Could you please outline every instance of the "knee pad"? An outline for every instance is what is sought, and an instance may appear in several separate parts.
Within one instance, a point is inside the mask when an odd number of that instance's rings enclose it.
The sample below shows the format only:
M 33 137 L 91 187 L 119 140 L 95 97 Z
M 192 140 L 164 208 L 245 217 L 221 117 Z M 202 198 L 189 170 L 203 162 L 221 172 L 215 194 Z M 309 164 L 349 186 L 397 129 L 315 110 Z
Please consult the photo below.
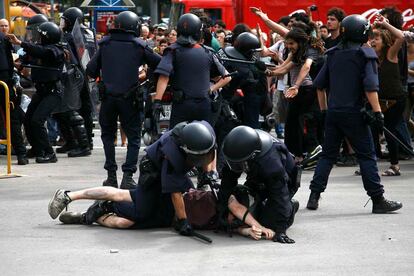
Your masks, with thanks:
M 70 115 L 69 120 L 71 126 L 75 126 L 84 125 L 84 120 L 82 116 L 77 112 L 76 111 L 72 111 Z

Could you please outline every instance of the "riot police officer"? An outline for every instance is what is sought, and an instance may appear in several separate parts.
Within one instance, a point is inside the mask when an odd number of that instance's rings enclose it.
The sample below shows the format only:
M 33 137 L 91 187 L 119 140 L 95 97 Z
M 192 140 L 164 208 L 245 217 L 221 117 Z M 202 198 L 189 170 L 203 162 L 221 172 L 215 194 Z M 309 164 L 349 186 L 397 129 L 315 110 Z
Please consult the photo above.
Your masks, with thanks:
M 82 61 L 78 53 L 80 45 L 76 45 L 72 32 L 76 23 L 81 24 L 83 17 L 82 11 L 76 7 L 72 7 L 64 11 L 61 18 L 60 26 L 63 31 L 63 40 L 67 45 L 67 49 L 70 54 L 69 64 L 67 66 L 67 81 L 65 81 L 65 95 L 61 113 L 55 115 L 66 144 L 56 150 L 59 154 L 67 152 L 69 157 L 77 157 L 90 155 L 93 146 L 92 141 L 93 134 L 92 107 L 87 78 L 82 76 L 83 72 Z M 67 83 L 72 82 L 69 74 L 75 74 L 79 75 L 77 79 L 83 79 L 83 83 L 79 84 Z M 81 31 L 77 36 L 82 36 Z M 80 89 L 74 87 L 80 86 Z
M 195 120 L 205 120 L 210 122 L 211 118 L 211 101 L 209 95 L 212 91 L 215 91 L 227 84 L 231 79 L 231 77 L 224 77 L 227 72 L 216 56 L 209 51 L 205 46 L 198 44 L 201 38 L 202 24 L 200 20 L 196 15 L 187 13 L 181 16 L 178 21 L 177 26 L 177 42 L 165 49 L 162 59 L 155 72 L 159 77 L 153 105 L 154 117 L 157 118 L 162 111 L 161 100 L 169 81 L 171 82 L 171 87 L 173 91 L 173 100 L 170 123 L 170 127 L 173 127 L 180 122 Z M 210 79 L 222 76 L 214 85 L 210 86 Z
M 293 222 L 294 216 L 299 207 L 298 202 L 291 199 L 298 189 L 300 182 L 298 175 L 298 169 L 291 155 L 284 144 L 280 142 L 269 134 L 260 130 L 255 130 L 247 126 L 238 126 L 229 133 L 224 140 L 222 149 L 227 165 L 223 168 L 221 186 L 219 192 L 219 202 L 222 214 L 226 206 L 230 195 L 238 183 L 238 179 L 243 172 L 247 173 L 246 185 L 260 197 L 261 207 L 260 214 L 255 216 L 259 223 L 264 226 L 275 231 L 274 241 L 285 243 L 293 243 L 295 242 L 286 235 L 286 230 Z
M 377 92 L 379 88 L 377 65 L 377 55 L 373 49 L 361 46 L 367 42 L 370 29 L 370 24 L 365 18 L 359 15 L 349 15 L 341 22 L 343 41 L 337 46 L 327 51 L 327 59 L 315 80 L 314 84 L 318 89 L 318 96 L 320 108 L 326 115 L 325 124 L 325 137 L 321 157 L 317 165 L 310 187 L 311 192 L 307 206 L 309 210 L 317 210 L 320 194 L 325 190 L 331 169 L 337 158 L 341 141 L 344 136 L 348 138 L 357 155 L 364 187 L 373 202 L 372 213 L 385 213 L 397 210 L 403 206 L 400 202 L 386 200 L 383 196 L 384 190 L 380 182 L 371 132 L 361 113 L 365 97 L 372 108 L 373 116 L 372 122 L 378 127 L 383 128 L 383 117 L 378 100 Z M 329 89 L 329 101 L 323 89 Z
M 136 189 L 128 191 L 121 191 L 104 187 L 91 189 L 85 196 L 84 191 L 73 192 L 58 190 L 50 202 L 48 212 L 54 220 L 71 201 L 79 199 L 93 199 L 110 200 L 114 202 L 97 202 L 90 207 L 85 214 L 62 214 L 59 219 L 64 222 L 91 224 L 96 221 L 109 227 L 127 228 L 133 225 L 138 228 L 161 227 L 170 226 L 175 215 L 177 219 L 174 228 L 182 235 L 192 235 L 192 227 L 188 221 L 182 194 L 193 187 L 192 180 L 185 174 L 194 166 L 204 166 L 213 160 L 216 143 L 213 128 L 206 121 L 195 121 L 191 123 L 181 123 L 165 133 L 155 142 L 146 148 L 146 154 L 140 162 L 140 169 L 139 184 Z M 98 218 L 109 213 L 115 213 L 117 216 L 109 216 L 104 220 Z
M 11 34 L 9 36 L 11 42 L 21 46 L 26 54 L 24 61 L 29 62 L 33 65 L 31 71 L 32 80 L 35 84 L 36 92 L 33 96 L 27 110 L 24 123 L 26 135 L 30 144 L 32 145 L 32 150 L 38 163 L 50 163 L 57 162 L 56 156 L 49 142 L 46 130 L 44 124 L 46 120 L 55 109 L 60 105 L 61 99 L 60 94 L 62 89 L 60 81 L 64 62 L 64 52 L 62 46 L 59 44 L 61 36 L 61 32 L 59 28 L 56 24 L 49 22 L 44 22 L 38 27 L 38 31 L 40 38 L 40 44 L 35 44 L 21 41 Z
M 20 107 L 21 95 L 15 89 L 13 83 L 13 71 L 14 67 L 12 53 L 13 48 L 11 44 L 4 33 L 0 32 L 0 80 L 6 83 L 9 89 L 10 100 L 13 104 L 10 107 L 10 120 L 11 142 L 14 150 L 17 156 L 18 164 L 20 165 L 24 165 L 28 164 L 28 160 L 26 157 L 26 149 L 24 145 L 21 129 L 24 114 L 22 109 Z M 5 94 L 3 86 L 0 86 L 0 106 L 2 113 L 5 113 Z
M 122 167 L 124 173 L 121 185 L 121 188 L 131 188 L 136 185 L 132 178 L 133 173 L 135 173 L 140 144 L 141 127 L 142 99 L 136 100 L 136 96 L 138 84 L 139 67 L 143 64 L 147 63 L 151 68 L 155 68 L 161 57 L 152 51 L 139 37 L 140 23 L 140 19 L 135 13 L 128 11 L 123 11 L 115 19 L 115 29 L 110 31 L 110 35 L 102 39 L 99 43 L 100 47 L 87 66 L 86 72 L 90 77 L 95 78 L 100 77 L 101 81 L 100 86 L 102 101 L 99 118 L 102 133 L 101 136 L 104 146 L 105 155 L 106 159 L 104 168 L 108 171 L 108 178 L 104 181 L 103 185 L 117 187 L 117 180 L 116 176 L 117 166 L 115 159 L 115 153 L 114 138 L 116 134 L 117 126 L 117 118 L 119 116 L 122 127 L 126 134 L 128 139 L 128 144 L 126 160 Z
M 222 92 L 225 98 L 230 99 L 234 94 L 235 90 L 239 88 L 243 90 L 242 106 L 242 110 L 235 108 L 235 110 L 241 120 L 243 125 L 249 126 L 253 128 L 259 128 L 259 116 L 268 88 L 266 75 L 263 73 L 266 68 L 263 63 L 258 61 L 256 66 L 253 64 L 246 64 L 226 61 L 224 64 L 227 69 L 231 72 L 237 71 L 238 72 L 233 78 L 229 85 L 224 88 Z M 222 50 L 222 56 L 225 58 L 238 59 L 242 61 L 253 61 L 255 50 L 260 49 L 260 43 L 257 37 L 253 34 L 249 32 L 244 32 L 238 35 L 232 46 L 227 47 Z

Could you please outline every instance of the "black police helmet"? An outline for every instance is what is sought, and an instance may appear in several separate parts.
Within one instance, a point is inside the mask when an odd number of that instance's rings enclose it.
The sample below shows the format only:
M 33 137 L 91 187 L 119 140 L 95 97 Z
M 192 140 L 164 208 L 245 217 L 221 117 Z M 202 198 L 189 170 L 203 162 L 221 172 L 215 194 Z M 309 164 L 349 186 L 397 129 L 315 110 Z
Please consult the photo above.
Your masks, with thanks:
M 63 13 L 61 17 L 64 19 L 66 24 L 65 29 L 70 30 L 72 29 L 77 19 L 78 20 L 81 22 L 83 19 L 83 13 L 79 8 L 75 7 L 71 7 L 71 8 L 66 9 Z
M 274 141 L 277 141 L 277 139 L 272 136 L 267 132 L 259 129 L 254 130 L 257 132 L 259 136 L 261 141 L 261 145 L 260 154 L 259 156 L 263 156 L 264 155 L 270 150 L 272 146 Z
M 236 39 L 233 46 L 240 53 L 245 57 L 249 59 L 250 59 L 255 50 L 261 47 L 259 39 L 253 34 L 249 32 L 242 32 Z
M 371 29 L 369 21 L 361 15 L 354 14 L 346 17 L 342 20 L 341 25 L 341 32 L 343 36 L 344 41 L 348 41 L 353 42 L 360 43 L 362 44 L 367 42 Z
M 41 14 L 36 14 L 36 15 L 30 18 L 27 22 L 27 28 L 31 28 L 31 26 L 36 26 L 42 23 L 48 22 L 48 19 L 45 15 Z
M 173 132 L 178 138 L 180 142 L 181 149 L 183 149 L 187 156 L 187 160 L 194 166 L 203 166 L 209 164 L 214 158 L 214 154 L 216 142 L 214 131 L 202 123 L 198 122 L 186 123 L 185 122 L 179 124 L 174 127 Z
M 246 126 L 238 126 L 231 131 L 225 138 L 223 142 L 223 148 L 222 148 L 224 156 L 227 161 L 236 162 L 241 162 L 249 160 L 255 157 L 261 150 L 261 142 L 259 134 L 253 128 Z
M 190 13 L 186 13 L 181 16 L 178 21 L 177 26 L 177 43 L 185 45 L 187 44 L 191 44 L 191 45 L 196 43 L 200 40 L 201 36 L 202 27 L 202 23 L 199 17 L 194 14 Z
M 117 15 L 114 21 L 115 29 L 119 29 L 124 31 L 127 32 L 132 33 L 138 36 L 140 35 L 141 23 L 140 18 L 134 12 L 128 11 L 123 11 Z
M 41 44 L 45 45 L 50 44 L 55 44 L 59 42 L 61 38 L 61 31 L 58 26 L 54 23 L 50 22 L 46 22 L 41 24 L 40 24 L 37 30 L 40 35 L 41 39 Z

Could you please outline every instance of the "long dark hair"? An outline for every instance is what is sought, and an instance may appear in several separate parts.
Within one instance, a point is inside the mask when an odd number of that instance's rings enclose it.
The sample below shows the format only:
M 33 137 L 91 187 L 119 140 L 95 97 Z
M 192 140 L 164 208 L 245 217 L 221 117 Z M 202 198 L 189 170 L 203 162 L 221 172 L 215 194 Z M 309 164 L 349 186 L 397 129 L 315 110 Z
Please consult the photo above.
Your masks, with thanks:
M 286 40 L 290 39 L 294 41 L 298 44 L 298 50 L 293 54 L 292 61 L 295 63 L 300 64 L 305 62 L 306 56 L 307 51 L 309 47 L 309 37 L 306 33 L 305 31 L 300 28 L 294 28 L 290 31 L 289 31 L 285 37 L 285 41 Z

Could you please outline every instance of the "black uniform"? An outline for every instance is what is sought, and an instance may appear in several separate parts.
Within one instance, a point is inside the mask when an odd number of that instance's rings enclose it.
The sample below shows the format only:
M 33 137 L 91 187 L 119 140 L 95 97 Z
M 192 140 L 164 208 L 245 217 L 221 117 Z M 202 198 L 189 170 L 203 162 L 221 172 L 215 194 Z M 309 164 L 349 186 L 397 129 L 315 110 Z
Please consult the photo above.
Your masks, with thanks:
M 260 128 L 259 118 L 260 112 L 264 102 L 266 94 L 268 91 L 267 76 L 254 65 L 234 62 L 225 62 L 224 65 L 229 73 L 237 71 L 237 75 L 233 77 L 229 85 L 223 88 L 222 93 L 227 100 L 231 100 L 235 93 L 236 89 L 241 89 L 243 92 L 242 103 L 242 107 L 241 109 L 236 106 L 233 106 L 243 125 L 249 126 L 253 128 Z M 246 60 L 242 55 L 238 56 L 233 56 L 225 49 L 219 53 L 225 58 L 239 59 Z
M 128 139 L 128 147 L 126 161 L 122 167 L 123 171 L 135 172 L 140 144 L 142 114 L 142 110 L 135 107 L 133 103 L 133 95 L 132 90 L 138 85 L 138 71 L 140 66 L 146 63 L 153 68 L 157 65 L 160 59 L 159 55 L 155 54 L 145 43 L 134 35 L 130 33 L 119 31 L 114 31 L 109 36 L 102 39 L 99 43 L 100 48 L 88 64 L 86 71 L 88 75 L 94 78 L 101 76 L 105 91 L 102 94 L 103 98 L 100 111 L 99 120 L 102 132 L 101 136 L 104 146 L 106 160 L 104 168 L 109 171 L 117 171 L 117 165 L 115 159 L 115 152 L 114 139 L 117 128 L 117 120 L 119 116 L 122 127 L 126 134 Z
M 60 129 L 66 141 L 66 149 L 69 150 L 76 148 L 82 149 L 88 151 L 92 146 L 93 129 L 92 112 L 92 107 L 88 85 L 88 81 L 86 76 L 80 76 L 77 78 L 83 80 L 83 84 L 72 84 L 65 87 L 65 101 L 67 101 L 63 113 L 57 114 L 55 116 L 59 124 Z M 67 48 L 70 53 L 70 59 L 67 69 L 75 72 L 73 73 L 67 73 L 69 78 L 71 78 L 70 74 L 84 74 L 82 68 L 80 59 L 77 52 L 76 46 L 74 45 L 73 38 L 71 33 L 66 32 L 64 35 L 64 40 L 67 44 Z M 71 93 L 70 95 L 66 95 L 66 93 Z
M 31 72 L 32 80 L 35 84 L 36 92 L 33 96 L 26 113 L 24 124 L 27 138 L 33 149 L 33 153 L 37 156 L 49 155 L 54 153 L 48 139 L 46 128 L 44 126 L 45 121 L 56 108 L 60 105 L 61 101 L 60 93 L 62 88 L 60 82 L 62 69 L 64 62 L 64 56 L 63 47 L 56 45 L 41 45 L 23 42 L 21 45 L 27 55 L 26 58 L 30 58 L 30 63 L 40 65 L 45 68 L 32 68 Z
M 210 79 L 219 76 L 225 76 L 225 69 L 216 56 L 203 46 L 199 44 L 185 46 L 175 43 L 166 48 L 160 63 L 155 71 L 155 73 L 170 77 L 170 81 L 174 96 L 170 124 L 170 128 L 183 121 L 204 120 L 211 122 L 211 101 L 209 96 L 210 84 Z
M 278 233 L 284 233 L 290 225 L 289 221 L 294 214 L 294 211 L 290 200 L 296 191 L 293 178 L 295 167 L 294 160 L 284 144 L 267 134 L 273 141 L 270 147 L 252 160 L 247 161 L 248 165 L 247 178 L 245 184 L 256 194 L 260 195 L 260 200 L 263 204 L 260 216 L 258 218 L 260 223 L 266 227 L 272 229 Z M 222 171 L 222 179 L 219 194 L 219 200 L 221 208 L 226 208 L 229 197 L 238 183 L 238 179 L 242 173 L 233 171 L 226 165 Z
M 16 94 L 15 90 L 14 90 L 12 78 L 14 65 L 13 63 L 12 52 L 13 48 L 9 41 L 5 37 L 3 33 L 0 33 L 0 80 L 4 82 L 8 85 L 10 97 L 10 101 L 14 104 L 10 106 L 10 116 L 11 138 L 11 142 L 15 152 L 18 158 L 24 158 L 26 153 L 26 149 L 24 145 L 21 131 L 21 127 L 23 120 L 24 113 L 20 106 L 21 95 Z M 4 89 L 2 85 L 0 88 L 0 106 L 4 114 L 5 111 L 5 104 Z
M 381 196 L 384 192 L 383 187 L 380 182 L 371 131 L 368 126 L 364 121 L 362 113 L 360 111 L 364 105 L 364 92 L 376 92 L 379 88 L 377 65 L 377 56 L 373 49 L 364 47 L 353 49 L 341 49 L 335 47 L 327 52 L 327 60 L 317 77 L 314 83 L 317 88 L 322 89 L 329 89 L 328 107 L 325 126 L 325 140 L 323 146 L 323 150 L 310 186 L 311 190 L 319 193 L 325 190 L 330 172 L 339 152 L 339 148 L 343 137 L 347 137 L 356 153 L 361 170 L 364 187 L 370 197 L 376 197 Z

